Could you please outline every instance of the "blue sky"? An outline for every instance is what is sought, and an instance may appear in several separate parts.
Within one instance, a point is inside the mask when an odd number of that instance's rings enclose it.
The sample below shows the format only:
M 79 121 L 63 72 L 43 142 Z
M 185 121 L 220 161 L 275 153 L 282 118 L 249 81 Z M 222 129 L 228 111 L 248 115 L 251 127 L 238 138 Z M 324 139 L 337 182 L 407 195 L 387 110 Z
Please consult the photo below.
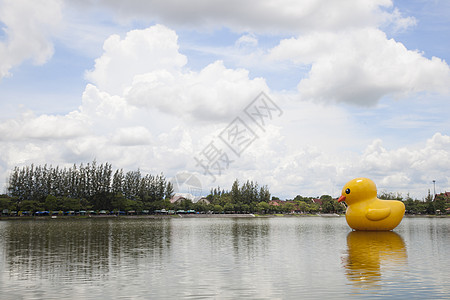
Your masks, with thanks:
M 114 167 L 153 173 L 163 172 L 170 178 L 180 172 L 188 172 L 200 178 L 205 193 L 213 186 L 230 187 L 234 179 L 250 179 L 269 186 L 273 194 L 282 198 L 292 198 L 299 194 L 307 196 L 338 195 L 343 184 L 354 177 L 364 176 L 372 178 L 381 190 L 408 194 L 422 200 L 435 179 L 437 192 L 450 191 L 450 137 L 449 133 L 450 41 L 450 3 L 442 1 L 347 0 L 338 4 L 325 1 L 249 1 L 246 5 L 232 1 L 159 2 L 128 1 L 126 8 L 118 1 L 18 1 L 0 0 L 0 185 L 5 188 L 9 172 L 16 165 L 38 164 L 69 165 L 94 160 L 111 162 Z M 243 110 L 263 90 L 284 113 L 268 121 L 264 129 L 254 129 L 259 138 L 237 158 L 228 153 L 233 161 L 213 177 L 204 173 L 195 160 L 236 117 L 243 116 Z M 221 144 L 223 154 L 230 150 Z

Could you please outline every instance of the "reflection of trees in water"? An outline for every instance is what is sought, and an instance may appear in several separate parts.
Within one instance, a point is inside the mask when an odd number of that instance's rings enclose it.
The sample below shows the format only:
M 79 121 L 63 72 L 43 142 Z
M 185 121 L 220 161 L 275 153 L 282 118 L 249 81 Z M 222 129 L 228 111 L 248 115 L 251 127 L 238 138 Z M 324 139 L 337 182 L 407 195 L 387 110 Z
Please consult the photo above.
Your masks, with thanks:
M 235 219 L 232 227 L 233 247 L 234 251 L 236 255 L 240 260 L 244 257 L 250 259 L 259 255 L 264 252 L 267 247 L 267 237 L 269 233 L 270 228 L 269 223 L 266 219 L 254 220 L 252 219 L 251 221 L 239 219 Z
M 57 220 L 21 222 L 10 222 L 4 229 L 4 248 L 6 268 L 10 275 L 19 279 L 42 278 L 61 281 L 74 279 L 89 280 L 100 277 L 109 276 L 115 269 L 123 271 L 123 264 L 128 266 L 136 271 L 142 263 L 147 262 L 159 261 L 169 250 L 171 230 L 170 222 L 166 220 L 124 220 L 91 219 L 87 220 Z
M 346 258 L 344 260 L 344 266 L 346 270 L 346 274 L 348 279 L 357 286 L 375 288 L 381 285 L 382 270 L 388 269 L 392 267 L 396 267 L 406 265 L 407 261 L 407 256 L 405 244 L 401 236 L 394 232 L 388 231 L 353 231 L 348 234 L 347 239 L 347 243 L 348 249 Z

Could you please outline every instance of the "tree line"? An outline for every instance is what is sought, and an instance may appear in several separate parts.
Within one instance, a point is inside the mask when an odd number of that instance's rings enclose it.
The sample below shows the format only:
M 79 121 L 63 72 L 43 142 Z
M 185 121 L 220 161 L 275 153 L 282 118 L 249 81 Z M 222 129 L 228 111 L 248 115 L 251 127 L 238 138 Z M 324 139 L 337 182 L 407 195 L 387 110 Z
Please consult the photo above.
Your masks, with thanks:
M 248 212 L 264 214 L 288 213 L 297 212 L 315 214 L 319 212 L 326 213 L 343 213 L 345 210 L 345 206 L 339 203 L 329 195 L 322 195 L 317 203 L 314 201 L 315 197 L 303 197 L 298 195 L 292 200 L 281 201 L 279 198 L 272 196 L 267 185 L 261 186 L 256 182 L 246 180 L 241 186 L 237 178 L 233 183 L 230 191 L 223 190 L 219 187 L 211 191 L 208 199 L 214 207 L 214 211 L 222 211 L 229 214 L 233 212 L 244 213 Z
M 427 196 L 423 200 L 413 199 L 409 194 L 404 197 L 399 193 L 394 193 L 384 192 L 378 197 L 381 199 L 389 199 L 401 201 L 405 204 L 405 213 L 407 214 L 414 215 L 418 214 L 423 215 L 446 214 L 446 209 L 450 207 L 450 199 L 444 194 L 438 194 L 433 197 L 429 190 Z
M 148 207 L 150 203 L 160 201 L 171 197 L 173 193 L 173 185 L 167 181 L 163 174 L 155 175 L 148 174 L 142 175 L 140 170 L 124 172 L 122 168 L 114 171 L 110 163 L 98 164 L 95 160 L 91 163 L 75 165 L 68 168 L 55 167 L 46 165 L 33 165 L 13 168 L 8 181 L 7 190 L 10 201 L 9 205 L 16 209 L 25 210 L 43 210 L 66 209 L 70 210 L 93 209 L 136 209 Z
M 172 183 L 166 179 L 162 173 L 158 175 L 141 174 L 140 170 L 125 172 L 121 169 L 113 170 L 110 163 L 98 164 L 95 160 L 91 163 L 63 167 L 43 165 L 33 165 L 13 168 L 9 177 L 7 188 L 7 195 L 0 195 L 0 211 L 4 209 L 28 211 L 47 210 L 51 211 L 82 210 L 147 210 L 151 212 L 162 209 L 171 210 L 194 210 L 198 212 L 233 213 L 285 213 L 298 212 L 315 214 L 319 212 L 326 213 L 345 213 L 345 206 L 329 195 L 323 195 L 319 197 L 304 197 L 297 195 L 294 199 L 283 201 L 276 197 L 272 197 L 267 185 L 260 185 L 256 182 L 248 180 L 242 184 L 236 179 L 233 183 L 230 190 L 225 190 L 219 187 L 212 189 L 207 197 L 208 203 L 203 202 L 195 203 L 189 200 L 175 203 L 171 203 L 170 199 L 174 192 Z M 423 201 L 415 200 L 408 196 L 404 198 L 399 194 L 383 192 L 378 198 L 385 199 L 395 199 L 401 201 L 406 205 L 406 214 L 425 214 L 446 213 L 450 200 L 441 195 L 437 195 L 434 199 L 430 194 Z
M 230 191 L 222 189 L 219 187 L 212 189 L 207 197 L 210 204 L 208 208 L 215 212 L 238 213 L 249 213 L 269 211 L 265 208 L 270 200 L 271 194 L 267 185 L 260 186 L 259 183 L 248 180 L 241 185 L 237 179 L 233 183 Z

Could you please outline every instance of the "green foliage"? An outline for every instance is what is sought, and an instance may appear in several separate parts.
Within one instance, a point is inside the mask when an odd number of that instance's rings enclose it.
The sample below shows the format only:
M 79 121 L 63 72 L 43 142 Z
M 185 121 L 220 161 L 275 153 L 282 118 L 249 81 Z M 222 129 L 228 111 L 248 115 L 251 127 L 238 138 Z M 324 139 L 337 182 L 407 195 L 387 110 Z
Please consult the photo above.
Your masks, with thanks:
M 426 211 L 427 214 L 435 214 L 436 210 L 435 211 L 434 203 L 432 201 L 428 201 L 430 202 L 427 202 Z
M 401 193 L 395 193 L 383 191 L 378 197 L 379 199 L 388 200 L 397 200 L 402 201 L 403 199 Z
M 233 182 L 233 184 L 231 190 L 231 197 L 232 203 L 236 203 L 240 202 L 241 198 L 240 200 L 241 195 L 240 192 L 241 192 L 239 187 L 239 183 L 237 179 Z
M 313 202 L 313 197 L 303 197 L 299 195 L 298 195 L 292 200 L 297 201 L 302 201 L 308 204 L 312 204 Z
M 312 213 L 316 213 L 320 211 L 320 205 L 317 203 L 313 203 L 309 205 L 308 212 Z
M 116 209 L 117 209 L 120 211 L 126 211 L 131 210 L 133 205 L 133 201 L 128 199 L 121 193 L 118 193 L 113 197 L 111 205 Z
M 447 194 L 440 194 L 435 196 L 434 204 L 436 212 L 440 214 L 444 214 L 446 213 L 446 209 L 449 208 L 450 204 L 450 197 L 447 196 Z
M 434 206 L 436 214 L 437 213 L 442 214 L 446 212 L 446 201 L 444 199 L 437 197 L 436 198 L 434 202 Z
M 44 205 L 47 210 L 52 211 L 60 210 L 61 208 L 61 206 L 59 202 L 57 197 L 52 195 L 48 195 L 45 200 Z
M 179 210 L 177 209 L 185 210 L 185 211 L 193 209 L 193 205 L 194 206 L 192 201 L 190 200 L 185 200 L 183 201 L 182 201 L 176 205 L 176 209 Z
M 267 213 L 269 212 L 269 208 L 270 208 L 268 203 L 266 202 L 260 202 L 257 204 L 258 212 L 261 213 Z
M 331 197 L 332 196 L 327 195 L 323 195 L 319 198 L 322 200 L 322 206 L 321 204 L 322 212 L 325 213 L 342 213 L 345 209 L 345 207 L 340 203 L 336 200 Z
M 243 204 L 239 207 L 241 207 L 241 210 L 239 210 L 243 213 L 247 213 L 250 212 L 250 206 L 246 204 Z
M 38 210 L 40 209 L 39 202 L 31 200 L 22 200 L 20 204 L 20 210 L 25 211 L 33 211 Z
M 107 163 L 98 165 L 95 159 L 92 163 L 76 165 L 66 168 L 47 166 L 34 166 L 15 167 L 12 171 L 8 183 L 8 201 L 2 201 L 0 205 L 10 208 L 36 210 L 69 210 L 92 209 L 98 210 L 127 209 L 132 209 L 136 210 L 151 206 L 150 203 L 160 201 L 170 197 L 173 193 L 173 187 L 171 183 L 167 183 L 163 174 L 154 176 L 149 174 L 143 176 L 139 170 L 124 173 L 122 169 L 113 172 L 111 164 Z
M 138 211 L 145 209 L 151 211 L 159 209 L 174 210 L 194 210 L 199 212 L 232 213 L 275 213 L 280 212 L 289 213 L 293 212 L 316 213 L 320 211 L 324 213 L 343 213 L 346 207 L 339 203 L 329 195 L 320 196 L 321 205 L 313 201 L 314 197 L 306 197 L 298 195 L 292 200 L 282 201 L 277 197 L 271 195 L 268 187 L 249 180 L 241 185 L 237 179 L 233 182 L 230 192 L 219 187 L 211 189 L 211 193 L 207 197 L 211 204 L 193 203 L 189 200 L 174 204 L 169 201 L 174 192 L 173 185 L 167 181 L 162 173 L 158 175 L 142 174 L 140 170 L 124 172 L 122 169 L 113 171 L 110 163 L 98 164 L 95 160 L 91 163 L 76 165 L 69 167 L 38 166 L 34 165 L 14 168 L 10 175 L 7 188 L 8 194 L 0 196 L 0 209 L 27 211 L 47 210 L 52 211 L 104 210 Z M 408 194 L 405 198 L 399 193 L 384 192 L 377 196 L 381 199 L 387 199 L 403 201 L 407 214 L 445 214 L 447 209 L 450 205 L 450 200 L 446 194 L 436 195 L 434 200 L 430 193 L 423 201 L 411 199 Z M 271 199 L 278 205 L 272 205 Z
M 223 212 L 223 207 L 220 205 L 217 204 L 213 206 L 213 210 L 215 213 L 219 213 Z
M 423 201 L 415 200 L 408 196 L 403 202 L 405 205 L 405 210 L 407 214 L 446 214 L 446 210 L 449 205 L 448 199 L 446 199 L 444 195 L 436 195 L 434 200 L 432 196 L 429 191 L 427 196 Z
M 168 182 L 166 187 L 165 194 L 165 199 L 169 199 L 173 196 L 174 192 L 174 190 L 173 186 L 171 182 Z
M 289 202 L 290 203 L 286 203 L 281 206 L 281 211 L 285 213 L 290 213 L 294 211 L 295 207 L 295 205 L 293 203 Z
M 405 205 L 405 212 L 408 214 L 425 214 L 427 211 L 427 202 L 425 202 L 417 200 L 413 200 L 413 199 L 409 197 L 403 202 Z
M 234 205 L 232 203 L 228 202 L 224 205 L 224 207 L 223 208 L 225 212 L 229 213 L 234 211 Z
M 209 204 L 199 203 L 194 203 L 192 207 L 196 212 L 203 212 L 205 213 L 211 210 L 213 210 L 212 209 Z
M 244 213 L 260 211 L 267 213 L 273 208 L 268 203 L 271 197 L 270 192 L 267 186 L 261 186 L 256 182 L 247 180 L 241 187 L 237 178 L 233 183 L 230 192 L 222 189 L 219 187 L 212 189 L 210 193 L 206 198 L 210 201 L 212 205 L 209 209 L 211 211 L 218 212 L 220 205 L 220 212 L 224 211 L 231 213 Z
M 78 211 L 82 209 L 82 207 L 80 199 L 78 199 L 67 197 L 63 197 L 62 200 L 62 205 L 61 209 L 65 210 L 66 211 Z
M 309 205 L 304 201 L 300 201 L 296 203 L 299 203 L 297 204 L 300 211 L 303 212 L 309 211 Z
M 11 199 L 10 198 L 6 196 L 2 196 L 1 198 L 0 196 L 0 212 L 6 209 L 11 209 L 12 203 Z

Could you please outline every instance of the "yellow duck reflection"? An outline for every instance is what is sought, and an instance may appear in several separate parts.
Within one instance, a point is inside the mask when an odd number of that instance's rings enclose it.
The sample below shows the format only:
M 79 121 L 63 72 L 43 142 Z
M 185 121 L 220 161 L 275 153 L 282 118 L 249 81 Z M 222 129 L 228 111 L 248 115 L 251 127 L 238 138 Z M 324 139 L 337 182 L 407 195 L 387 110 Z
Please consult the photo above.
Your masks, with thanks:
M 352 231 L 347 236 L 348 255 L 344 263 L 345 265 L 347 278 L 353 283 L 361 287 L 376 287 L 381 279 L 382 269 L 391 267 L 395 268 L 407 264 L 407 256 L 405 244 L 401 236 L 394 232 L 388 231 Z

